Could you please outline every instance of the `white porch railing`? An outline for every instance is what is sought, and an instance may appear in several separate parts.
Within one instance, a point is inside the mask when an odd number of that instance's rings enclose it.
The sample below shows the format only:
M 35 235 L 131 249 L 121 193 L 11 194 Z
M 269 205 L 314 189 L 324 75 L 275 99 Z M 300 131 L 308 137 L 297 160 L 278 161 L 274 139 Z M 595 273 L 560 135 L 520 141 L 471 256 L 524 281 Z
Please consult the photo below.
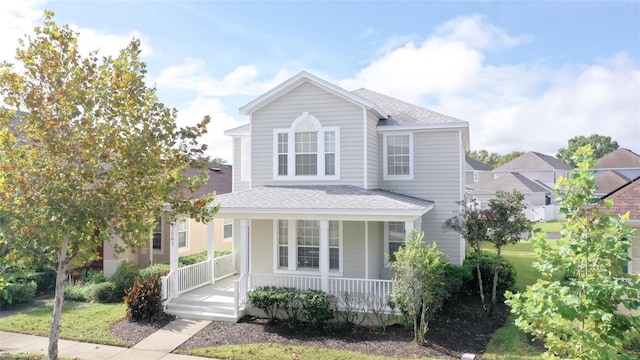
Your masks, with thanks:
M 339 306 L 343 293 L 348 293 L 353 296 L 357 295 L 365 300 L 365 308 L 372 306 L 381 307 L 390 312 L 391 309 L 388 304 L 392 290 L 392 280 L 370 279 L 342 278 L 329 278 L 329 287 L 327 293 L 335 296 Z M 276 274 L 254 274 L 250 274 L 249 287 L 250 290 L 263 286 L 288 287 L 304 291 L 309 289 L 314 290 L 321 290 L 321 277 L 313 276 L 280 275 Z
M 270 286 L 294 288 L 300 290 L 305 290 L 309 289 L 316 290 L 321 290 L 321 277 L 288 275 L 268 274 L 254 274 L 250 274 L 249 288 L 252 289 L 263 286 Z
M 340 301 L 342 294 L 347 293 L 351 295 L 360 295 L 363 299 L 368 300 L 364 303 L 368 304 L 380 306 L 388 308 L 388 305 L 392 291 L 392 280 L 370 279 L 340 278 L 329 278 L 329 293 L 335 296 Z
M 236 258 L 235 253 L 232 253 L 213 259 L 214 278 L 216 281 L 223 279 L 232 275 L 236 274 L 235 259 Z
M 248 280 L 248 274 L 243 274 L 239 279 L 234 282 L 234 317 L 238 318 L 240 306 L 247 302 L 248 283 L 247 278 Z
M 161 278 L 161 282 L 162 300 L 165 305 L 171 300 L 172 296 L 171 297 L 172 292 L 171 281 L 172 277 L 174 274 L 173 272 L 169 272 L 166 276 L 162 276 Z
M 180 294 L 198 288 L 207 284 L 211 283 L 211 266 L 212 262 L 206 259 L 205 261 L 182 267 L 178 269 L 178 294 Z

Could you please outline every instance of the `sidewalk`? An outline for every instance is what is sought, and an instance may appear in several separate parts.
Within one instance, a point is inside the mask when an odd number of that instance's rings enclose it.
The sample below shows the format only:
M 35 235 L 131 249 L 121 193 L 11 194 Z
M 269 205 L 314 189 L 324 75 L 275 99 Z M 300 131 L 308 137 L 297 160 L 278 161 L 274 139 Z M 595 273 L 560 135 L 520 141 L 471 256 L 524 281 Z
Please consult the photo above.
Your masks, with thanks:
M 59 340 L 58 348 L 60 357 L 65 357 L 92 360 L 120 359 L 143 360 L 153 360 L 157 359 L 172 360 L 203 359 L 201 357 L 173 354 L 171 352 L 210 323 L 210 321 L 202 321 L 182 319 L 177 319 L 157 331 L 130 348 L 79 342 L 67 340 Z M 49 338 L 44 337 L 0 331 L 0 356 L 11 354 L 28 353 L 47 353 Z

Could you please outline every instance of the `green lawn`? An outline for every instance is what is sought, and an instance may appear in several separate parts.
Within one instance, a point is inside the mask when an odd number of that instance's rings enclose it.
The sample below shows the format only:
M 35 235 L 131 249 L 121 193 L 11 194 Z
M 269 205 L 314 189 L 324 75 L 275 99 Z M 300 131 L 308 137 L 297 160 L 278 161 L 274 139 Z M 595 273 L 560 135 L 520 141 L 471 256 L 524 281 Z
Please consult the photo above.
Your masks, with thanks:
M 61 325 L 61 338 L 71 340 L 94 343 L 121 346 L 129 346 L 134 345 L 111 336 L 110 326 L 124 319 L 126 314 L 126 307 L 124 303 L 112 304 L 104 304 L 65 302 L 62 314 Z M 45 336 L 49 336 L 53 309 L 53 305 L 44 305 L 22 313 L 0 319 L 0 330 L 19 333 Z
M 223 359 L 244 360 L 266 359 L 275 360 L 309 359 L 320 360 L 387 360 L 398 359 L 395 357 L 388 357 L 367 355 L 355 352 L 322 348 L 300 346 L 273 344 L 253 344 L 249 345 L 231 345 L 208 348 L 184 350 L 177 353 Z M 417 358 L 424 360 L 428 360 L 431 358 Z
M 558 221 L 551 221 L 547 222 L 544 222 L 534 223 L 533 226 L 534 229 L 537 229 L 543 232 L 560 232 L 560 231 L 562 227 L 562 222 Z

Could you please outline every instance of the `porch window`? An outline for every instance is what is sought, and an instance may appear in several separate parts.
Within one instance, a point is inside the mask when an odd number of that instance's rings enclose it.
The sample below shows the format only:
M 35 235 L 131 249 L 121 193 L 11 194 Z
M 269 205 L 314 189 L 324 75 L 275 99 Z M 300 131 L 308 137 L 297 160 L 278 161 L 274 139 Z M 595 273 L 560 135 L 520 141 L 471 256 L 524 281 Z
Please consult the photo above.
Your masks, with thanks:
M 403 246 L 406 235 L 405 232 L 405 222 L 388 222 L 388 253 L 390 261 L 395 261 L 395 253 Z
M 329 247 L 329 260 L 330 264 L 329 266 L 330 270 L 340 270 L 340 240 L 339 221 L 329 221 L 328 233 Z
M 158 216 L 157 218 L 156 216 L 155 226 L 152 233 L 153 240 L 152 243 L 152 248 L 155 250 L 161 250 L 162 248 L 162 217 Z
M 392 135 L 384 135 L 383 145 L 384 177 L 386 179 L 413 179 L 413 168 L 412 164 L 413 160 L 413 139 L 411 134 L 396 134 Z
M 278 267 L 284 269 L 288 268 L 288 232 L 288 220 L 278 220 L 278 228 L 277 232 L 278 236 Z
M 295 175 L 317 175 L 317 150 L 318 146 L 317 141 L 317 132 L 299 132 L 295 134 Z
M 312 268 L 316 269 L 319 268 L 319 254 L 320 232 L 319 221 L 315 220 L 297 220 L 297 238 L 298 268 Z
M 225 219 L 227 218 L 223 219 L 223 235 L 224 239 L 227 239 L 232 237 L 233 235 L 233 219 Z
M 182 248 L 187 247 L 187 224 L 186 219 L 182 219 L 184 220 L 179 220 L 176 224 L 177 228 L 178 244 L 179 248 Z

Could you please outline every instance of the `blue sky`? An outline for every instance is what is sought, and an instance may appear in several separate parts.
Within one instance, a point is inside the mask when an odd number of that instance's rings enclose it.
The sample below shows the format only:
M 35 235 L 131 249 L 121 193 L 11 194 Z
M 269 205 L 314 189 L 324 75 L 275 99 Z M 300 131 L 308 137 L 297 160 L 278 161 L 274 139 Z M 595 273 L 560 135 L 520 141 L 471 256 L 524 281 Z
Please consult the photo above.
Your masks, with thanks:
M 179 120 L 184 123 L 193 122 L 208 114 L 214 119 L 207 138 L 211 155 L 231 159 L 230 140 L 221 134 L 224 130 L 248 122 L 237 112 L 239 107 L 303 69 L 350 90 L 365 87 L 468 121 L 470 125 L 472 150 L 483 149 L 505 153 L 513 150 L 536 151 L 554 155 L 572 136 L 596 133 L 610 136 L 624 146 L 640 154 L 640 1 L 487 1 L 355 2 L 136 1 L 13 1 L 0 3 L 0 60 L 12 60 L 17 38 L 28 32 L 40 21 L 43 9 L 54 10 L 58 24 L 69 24 L 81 33 L 81 47 L 86 50 L 100 48 L 103 53 L 115 54 L 133 35 L 142 39 L 144 59 L 149 69 L 148 83 L 156 86 L 162 101 L 180 111 Z

